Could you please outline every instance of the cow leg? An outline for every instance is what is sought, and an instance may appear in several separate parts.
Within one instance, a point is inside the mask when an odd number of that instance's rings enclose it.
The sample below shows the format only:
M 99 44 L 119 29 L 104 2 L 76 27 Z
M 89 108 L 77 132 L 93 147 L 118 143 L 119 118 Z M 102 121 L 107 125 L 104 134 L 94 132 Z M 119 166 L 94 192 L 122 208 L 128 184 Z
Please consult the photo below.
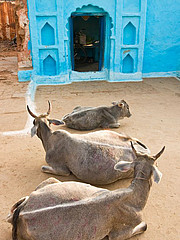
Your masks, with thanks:
M 107 236 L 102 239 L 100 240 L 109 240 L 109 237 Z
M 120 124 L 118 123 L 111 123 L 113 124 L 109 124 L 109 128 L 119 128 Z
M 144 222 L 142 222 L 139 224 L 134 228 L 132 228 L 132 226 L 125 227 L 120 229 L 121 230 L 112 230 L 109 234 L 109 240 L 123 240 L 128 239 L 138 234 L 140 234 L 147 230 L 147 224 Z
M 101 127 L 104 128 L 110 127 L 110 125 L 115 124 L 117 123 L 116 119 L 108 112 L 105 110 L 102 111 L 103 116 L 103 120 L 104 119 L 102 124 Z
M 129 228 L 124 228 L 120 230 L 112 230 L 109 234 L 109 240 L 124 240 L 129 238 L 132 237 L 132 228 L 127 227 Z
M 46 186 L 47 185 L 56 183 L 60 183 L 60 181 L 52 177 L 50 178 L 49 178 L 42 182 L 36 187 L 35 191 Z
M 120 230 L 116 229 L 117 230 L 112 230 L 109 234 L 109 240 L 124 240 L 130 238 L 132 235 L 132 228 L 126 227 L 122 228 Z
M 42 172 L 47 173 L 63 176 L 69 176 L 71 173 L 68 168 L 64 166 L 65 167 L 59 167 L 55 169 L 49 166 L 42 166 L 41 171 L 42 169 Z

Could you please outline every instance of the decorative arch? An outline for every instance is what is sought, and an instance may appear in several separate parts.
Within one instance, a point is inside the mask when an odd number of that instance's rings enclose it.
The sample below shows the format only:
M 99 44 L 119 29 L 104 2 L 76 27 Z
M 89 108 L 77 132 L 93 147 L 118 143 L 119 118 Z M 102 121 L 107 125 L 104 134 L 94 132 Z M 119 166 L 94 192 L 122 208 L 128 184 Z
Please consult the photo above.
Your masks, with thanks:
M 56 62 L 52 56 L 48 55 L 43 61 L 43 71 L 44 75 L 52 76 L 57 74 L 56 67 Z
M 107 12 L 102 8 L 101 8 L 98 6 L 93 5 L 91 4 L 87 4 L 89 5 L 84 5 L 80 8 L 81 7 L 76 8 L 76 11 L 74 12 L 83 13 L 102 13 Z
M 136 42 L 136 28 L 130 21 L 125 27 L 123 31 L 123 44 L 126 45 L 134 45 Z
M 74 12 L 73 10 L 70 15 L 67 19 L 66 26 L 67 31 L 69 34 L 69 18 L 70 18 L 72 14 L 78 13 L 81 14 L 79 13 L 84 14 L 82 13 L 87 14 L 93 14 L 91 15 L 95 14 L 102 13 L 100 14 L 108 15 L 110 19 L 110 32 L 113 27 L 113 23 L 112 18 L 107 11 L 100 7 L 95 5 L 89 4 L 88 5 L 84 5 L 81 7 L 76 8 Z M 112 35 L 111 33 L 110 35 Z
M 42 45 L 54 45 L 55 43 L 55 32 L 53 27 L 52 27 L 47 21 L 41 30 L 41 39 Z

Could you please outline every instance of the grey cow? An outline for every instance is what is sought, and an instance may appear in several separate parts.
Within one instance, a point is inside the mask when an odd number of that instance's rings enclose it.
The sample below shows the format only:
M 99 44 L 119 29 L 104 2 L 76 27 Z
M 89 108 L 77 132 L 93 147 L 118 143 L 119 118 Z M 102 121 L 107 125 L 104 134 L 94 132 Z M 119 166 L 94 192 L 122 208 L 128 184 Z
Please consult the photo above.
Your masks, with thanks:
M 28 106 L 28 111 L 34 118 L 34 125 L 31 130 L 32 136 L 36 134 L 41 140 L 46 153 L 46 161 L 49 166 L 42 166 L 42 171 L 48 173 L 65 176 L 67 176 L 72 173 L 79 179 L 85 182 L 93 184 L 108 184 L 123 178 L 128 178 L 132 176 L 132 170 L 125 173 L 119 172 L 114 170 L 114 165 L 121 160 L 125 161 L 134 160 L 135 156 L 130 145 L 130 141 L 133 141 L 137 148 L 138 149 L 144 152 L 148 152 L 149 150 L 146 146 L 137 140 L 115 132 L 106 130 L 97 131 L 92 133 L 82 134 L 72 134 L 64 130 L 52 132 L 45 121 L 48 120 L 50 123 L 61 124 L 58 120 L 54 120 L 46 118 L 50 112 L 50 102 L 47 114 L 38 116 L 32 113 Z
M 128 117 L 128 119 L 131 115 L 128 104 L 123 100 L 120 101 L 111 103 L 113 104 L 113 105 L 109 107 L 105 106 L 93 107 L 83 107 L 79 106 L 75 108 L 74 109 L 72 113 L 65 115 L 62 119 L 65 123 L 67 127 L 79 130 L 91 130 L 97 128 L 118 128 L 120 125 L 118 121 L 119 119 L 123 119 L 124 117 Z
M 141 213 L 147 201 L 151 185 L 151 177 L 153 173 L 154 182 L 159 182 L 162 175 L 155 165 L 155 161 L 163 153 L 164 148 L 155 156 L 150 156 L 146 154 L 138 153 L 132 145 L 137 160 L 133 162 L 120 162 L 115 165 L 115 169 L 125 172 L 130 169 L 134 169 L 134 178 L 131 184 L 128 188 L 111 191 L 100 188 L 94 187 L 88 184 L 73 182 L 60 182 L 53 178 L 48 179 L 40 184 L 35 191 L 31 193 L 29 197 L 22 198 L 12 207 L 10 215 L 8 217 L 8 222 L 12 223 L 13 227 L 12 235 L 14 240 L 26 239 L 27 240 L 124 240 L 136 235 L 144 232 L 147 228 L 147 224 L 142 221 Z

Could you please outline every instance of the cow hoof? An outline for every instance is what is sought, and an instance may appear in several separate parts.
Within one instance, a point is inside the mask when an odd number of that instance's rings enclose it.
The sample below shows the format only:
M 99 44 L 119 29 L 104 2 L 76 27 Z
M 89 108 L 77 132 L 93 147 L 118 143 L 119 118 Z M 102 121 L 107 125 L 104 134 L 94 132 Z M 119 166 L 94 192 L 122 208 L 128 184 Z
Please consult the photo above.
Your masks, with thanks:
M 134 228 L 132 234 L 133 236 L 138 234 L 142 233 L 147 230 L 147 224 L 144 222 L 142 222 Z
M 48 166 L 42 166 L 41 169 L 42 172 L 49 173 L 53 173 L 52 168 Z

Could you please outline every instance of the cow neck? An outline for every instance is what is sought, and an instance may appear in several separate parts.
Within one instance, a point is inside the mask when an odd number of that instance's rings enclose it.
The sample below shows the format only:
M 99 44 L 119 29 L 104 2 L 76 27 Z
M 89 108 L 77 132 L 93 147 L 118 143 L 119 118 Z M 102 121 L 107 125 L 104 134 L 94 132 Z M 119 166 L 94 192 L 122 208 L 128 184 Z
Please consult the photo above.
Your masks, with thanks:
M 122 113 L 122 109 L 116 105 L 114 106 L 112 106 L 111 110 L 113 114 L 113 116 L 119 117 L 119 115 L 120 117 Z
M 38 136 L 41 140 L 44 148 L 46 152 L 47 149 L 48 141 L 48 140 L 52 133 L 51 129 L 47 126 L 47 124 L 42 121 L 40 123 L 40 136 Z
M 143 173 L 139 172 L 138 173 L 134 175 L 134 178 L 128 188 L 118 189 L 110 193 L 113 193 L 111 194 L 110 195 L 110 201 L 111 203 L 114 202 L 114 205 L 118 206 L 122 203 L 124 205 L 134 208 L 137 212 L 141 211 L 145 207 L 149 194 L 151 185 L 152 185 L 151 179 L 146 178 Z
M 137 174 L 134 174 L 134 178 L 130 186 L 129 185 L 129 189 L 132 189 L 132 193 L 131 197 L 129 201 L 133 207 L 140 211 L 145 207 L 149 194 L 151 186 L 152 186 L 151 176 L 147 177 L 144 175 L 143 171 L 138 171 Z

